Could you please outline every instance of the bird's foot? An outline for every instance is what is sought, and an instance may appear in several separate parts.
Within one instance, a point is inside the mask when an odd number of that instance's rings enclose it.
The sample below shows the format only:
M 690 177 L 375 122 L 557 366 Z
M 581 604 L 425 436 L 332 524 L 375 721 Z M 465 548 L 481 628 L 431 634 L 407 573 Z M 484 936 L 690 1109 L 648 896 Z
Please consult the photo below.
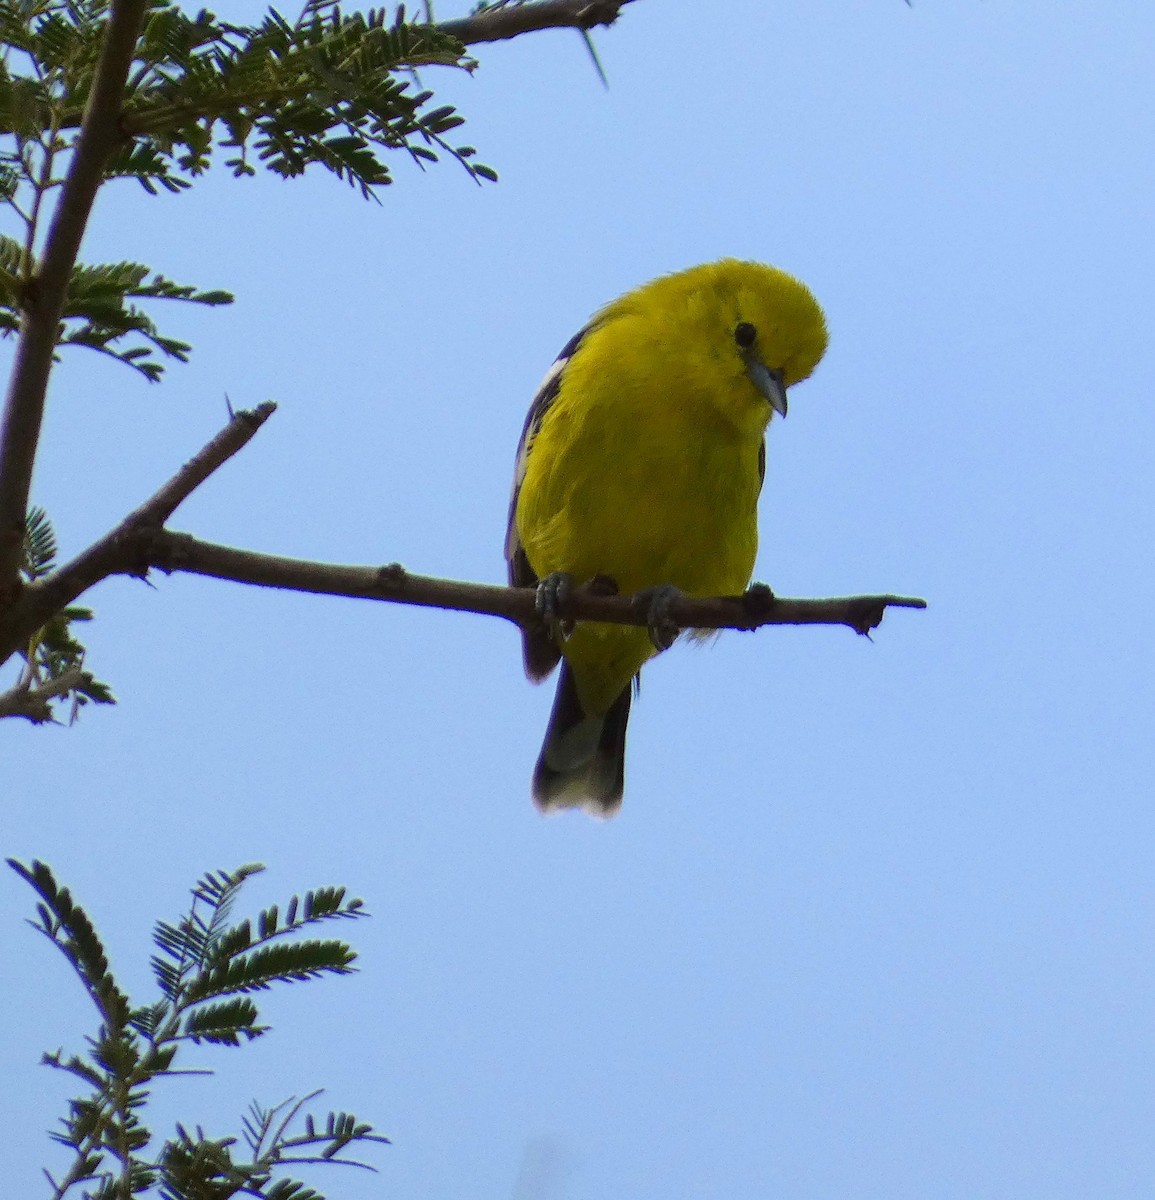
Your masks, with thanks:
M 571 597 L 573 589 L 573 576 L 565 572 L 552 572 L 538 583 L 535 598 L 535 609 L 552 639 L 560 643 L 566 640 L 573 633 L 574 621 L 563 619 L 560 615 L 560 610 Z
M 757 622 L 765 618 L 775 605 L 775 596 L 769 585 L 758 582 L 752 582 L 742 597 L 743 604 L 747 617 L 752 621 L 751 628 L 755 627 Z
M 643 590 L 637 594 L 638 601 L 645 605 L 648 632 L 655 648 L 660 651 L 668 649 L 676 640 L 681 632 L 681 626 L 672 619 L 671 612 L 673 606 L 683 595 L 680 589 L 670 584 L 666 584 Z

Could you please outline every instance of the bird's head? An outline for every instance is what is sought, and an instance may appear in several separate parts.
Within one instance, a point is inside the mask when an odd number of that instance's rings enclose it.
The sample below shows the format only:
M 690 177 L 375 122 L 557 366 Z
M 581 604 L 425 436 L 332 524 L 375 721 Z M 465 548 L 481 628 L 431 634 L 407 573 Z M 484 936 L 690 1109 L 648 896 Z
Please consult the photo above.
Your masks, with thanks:
M 701 394 L 714 396 L 727 421 L 762 430 L 775 410 L 784 416 L 787 410 L 786 388 L 810 376 L 828 346 L 824 314 L 809 289 L 791 275 L 768 265 L 726 258 L 659 278 L 633 294 L 635 309 L 645 313 L 652 329 L 660 330 L 661 352 L 676 360 L 686 382 Z

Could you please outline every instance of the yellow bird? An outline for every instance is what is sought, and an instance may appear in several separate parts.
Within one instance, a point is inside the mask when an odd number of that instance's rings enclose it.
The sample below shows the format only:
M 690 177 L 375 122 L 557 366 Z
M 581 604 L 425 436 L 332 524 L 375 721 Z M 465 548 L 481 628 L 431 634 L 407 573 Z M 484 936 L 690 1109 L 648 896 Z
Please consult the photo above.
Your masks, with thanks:
M 607 817 L 618 811 L 623 791 L 625 737 L 633 682 L 645 662 L 673 639 L 660 636 L 673 588 L 697 597 L 741 593 L 750 581 L 757 549 L 757 504 L 765 469 L 765 431 L 773 413 L 787 414 L 786 388 L 810 375 L 828 344 L 823 313 L 805 285 L 777 268 L 729 258 L 658 278 L 608 304 L 565 346 L 546 376 L 527 415 L 517 458 L 505 549 L 511 586 L 537 586 L 543 626 L 522 632 L 526 673 L 539 682 L 563 659 L 554 705 L 533 781 L 533 797 L 542 811 L 578 806 Z M 558 601 L 570 585 L 609 576 L 623 594 L 655 588 L 650 629 L 582 622 L 569 632 L 555 618 Z

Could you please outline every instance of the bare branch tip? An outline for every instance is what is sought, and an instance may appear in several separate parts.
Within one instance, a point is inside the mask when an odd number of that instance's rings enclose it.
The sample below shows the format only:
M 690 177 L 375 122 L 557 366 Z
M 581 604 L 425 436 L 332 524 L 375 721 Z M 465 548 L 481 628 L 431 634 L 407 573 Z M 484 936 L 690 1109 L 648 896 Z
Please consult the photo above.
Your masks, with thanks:
M 234 412 L 230 406 L 230 418 L 234 420 L 239 418 L 258 428 L 266 422 L 277 410 L 277 404 L 273 401 L 265 401 L 250 410 L 241 410 Z

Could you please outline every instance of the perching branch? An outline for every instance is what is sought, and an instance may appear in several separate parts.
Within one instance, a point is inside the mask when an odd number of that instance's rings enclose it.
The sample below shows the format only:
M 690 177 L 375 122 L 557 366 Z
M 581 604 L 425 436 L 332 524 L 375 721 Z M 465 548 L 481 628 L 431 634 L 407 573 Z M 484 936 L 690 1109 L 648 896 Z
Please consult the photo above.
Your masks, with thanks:
M 510 39 L 525 33 L 549 29 L 571 28 L 586 31 L 599 26 L 608 26 L 614 23 L 623 7 L 633 0 L 540 0 L 540 1 L 484 10 L 470 17 L 438 23 L 436 28 L 467 45 Z
M 191 535 L 164 530 L 155 535 L 148 550 L 150 565 L 168 572 L 182 571 L 259 586 L 396 603 L 502 617 L 522 626 L 536 623 L 535 590 L 414 575 L 396 563 L 378 567 L 340 565 L 269 555 L 201 541 Z M 844 624 L 862 634 L 878 626 L 887 607 L 926 608 L 922 599 L 887 595 L 815 599 L 776 598 L 765 585 L 755 585 L 741 596 L 699 598 L 681 595 L 668 610 L 672 621 L 681 628 L 754 630 L 767 624 Z M 646 627 L 650 610 L 650 595 L 607 595 L 595 586 L 583 585 L 557 607 L 561 618 Z
M 502 617 L 525 627 L 537 621 L 534 590 L 465 582 L 415 575 L 398 565 L 354 566 L 293 559 L 204 542 L 188 534 L 167 530 L 163 526 L 181 502 L 255 435 L 276 408 L 271 403 L 234 415 L 230 423 L 151 498 L 75 559 L 27 586 L 21 599 L 0 622 L 0 662 L 7 659 L 56 613 L 102 579 L 115 575 L 145 576 L 149 569 L 205 575 L 250 585 L 398 603 Z M 888 607 L 925 608 L 923 599 L 889 595 L 812 599 L 776 598 L 765 585 L 755 585 L 743 596 L 703 598 L 680 596 L 670 606 L 669 617 L 681 628 L 753 629 L 772 624 L 842 624 L 863 634 L 879 625 Z M 645 592 L 636 596 L 606 595 L 604 587 L 579 586 L 558 606 L 561 618 L 640 626 L 648 624 L 650 599 Z
M 125 84 L 147 6 L 147 0 L 112 0 L 108 25 L 80 133 L 50 227 L 40 267 L 24 291 L 21 331 L 0 431 L 0 605 L 14 597 L 19 588 L 19 570 L 31 479 L 39 439 L 47 387 L 67 289 L 106 161 L 122 136 L 119 123 Z

